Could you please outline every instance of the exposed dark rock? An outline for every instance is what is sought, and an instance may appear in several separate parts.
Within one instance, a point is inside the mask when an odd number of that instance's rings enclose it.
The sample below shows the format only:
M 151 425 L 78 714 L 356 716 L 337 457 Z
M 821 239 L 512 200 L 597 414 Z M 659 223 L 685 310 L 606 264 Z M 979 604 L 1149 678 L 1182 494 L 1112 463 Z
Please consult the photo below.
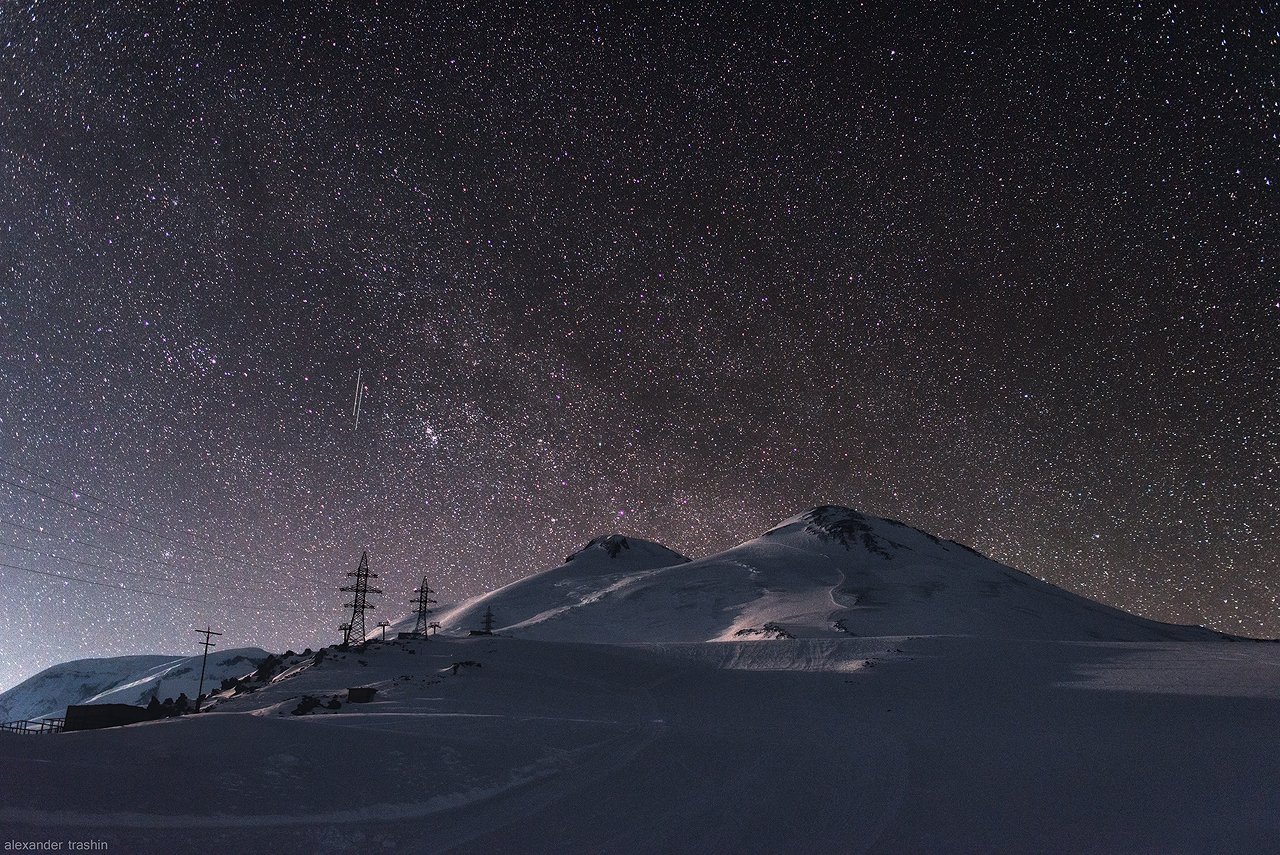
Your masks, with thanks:
M 587 543 L 582 549 L 566 557 L 566 563 L 573 561 L 576 557 L 594 546 L 599 545 L 611 558 L 615 558 L 623 551 L 631 548 L 629 541 L 625 536 L 616 534 L 596 538 Z
M 824 540 L 834 540 L 848 549 L 859 542 L 867 551 L 888 559 L 891 555 L 886 546 L 890 544 L 877 536 L 865 516 L 851 509 L 837 506 L 820 506 L 806 513 L 801 519 L 805 524 L 805 530 L 816 535 Z

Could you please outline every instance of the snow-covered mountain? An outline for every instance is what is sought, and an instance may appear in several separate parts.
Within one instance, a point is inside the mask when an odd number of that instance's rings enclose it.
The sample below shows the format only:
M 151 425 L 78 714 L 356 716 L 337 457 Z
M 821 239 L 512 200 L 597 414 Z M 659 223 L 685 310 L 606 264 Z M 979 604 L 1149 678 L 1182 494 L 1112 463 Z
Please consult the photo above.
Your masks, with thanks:
M 0 826 L 14 840 L 93 839 L 114 851 L 167 853 L 175 850 L 299 853 L 496 851 L 874 853 L 1272 852 L 1280 835 L 1280 762 L 1257 741 L 1280 717 L 1280 644 L 1226 643 L 1215 632 L 1146 621 L 1055 588 L 956 545 L 902 525 L 831 506 L 801 514 L 743 545 L 694 562 L 646 540 L 613 536 L 594 540 L 563 564 L 437 614 L 449 632 L 287 657 L 277 672 L 213 693 L 203 713 L 118 728 L 37 737 L 0 733 L 0 777 L 21 782 L 0 799 Z M 150 664 L 94 697 L 130 701 L 194 690 L 189 659 Z M 498 635 L 468 636 L 492 608 Z M 214 675 L 244 673 L 253 663 L 228 661 Z
M 463 634 L 480 626 L 484 611 L 492 608 L 496 630 L 524 638 L 615 643 L 902 635 L 967 635 L 1024 639 L 1138 641 L 1218 639 L 1221 635 L 1205 628 L 1170 625 L 1138 617 L 1071 593 L 985 557 L 969 548 L 893 521 L 872 517 L 844 507 L 822 506 L 795 516 L 752 541 L 693 562 L 659 545 L 618 535 L 597 539 L 560 566 L 529 577 L 455 607 L 438 618 L 447 633 Z
M 938 538 L 895 521 L 872 517 L 844 507 L 822 506 L 790 518 L 754 540 L 694 561 L 654 542 L 615 534 L 593 540 L 561 564 L 435 614 L 446 635 L 462 636 L 482 626 L 485 612 L 492 609 L 497 632 L 528 639 L 606 643 L 687 642 L 866 636 L 947 635 L 1074 641 L 1217 640 L 1225 636 L 1204 628 L 1169 625 L 1138 617 L 1071 593 L 989 559 L 966 546 Z M 195 696 L 200 657 L 135 656 L 81 660 L 54 666 L 0 695 L 0 721 L 61 715 L 68 703 L 145 703 L 152 697 Z M 210 656 L 206 687 L 251 671 L 268 653 L 255 648 L 220 651 Z M 411 617 L 395 628 L 412 628 Z
M 68 705 L 90 703 L 120 703 L 144 705 L 154 696 L 161 700 L 184 693 L 192 698 L 196 697 L 201 666 L 201 656 L 185 657 L 153 655 L 81 659 L 53 666 L 0 694 L 0 722 L 63 716 Z M 205 677 L 205 689 L 217 688 L 223 678 L 239 678 L 252 671 L 268 654 L 259 648 L 240 648 L 214 652 L 209 655 Z

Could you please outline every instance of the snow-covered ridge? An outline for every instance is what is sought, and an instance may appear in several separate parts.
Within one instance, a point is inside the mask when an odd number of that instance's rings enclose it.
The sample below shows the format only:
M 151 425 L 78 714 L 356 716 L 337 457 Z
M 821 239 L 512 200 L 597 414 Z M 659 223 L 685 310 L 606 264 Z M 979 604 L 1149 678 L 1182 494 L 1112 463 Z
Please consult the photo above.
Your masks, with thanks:
M 1205 628 L 1168 625 L 1135 616 L 1056 587 L 990 559 L 975 550 L 896 521 L 869 516 L 849 508 L 828 505 L 810 509 L 779 524 L 760 537 L 720 553 L 691 561 L 653 542 L 615 535 L 597 538 L 558 567 L 535 574 L 453 608 L 439 617 L 446 632 L 463 635 L 480 625 L 480 615 L 492 608 L 499 631 L 530 638 L 611 643 L 721 641 L 757 638 L 827 638 L 839 636 L 949 635 L 1089 641 L 1211 640 L 1224 637 Z

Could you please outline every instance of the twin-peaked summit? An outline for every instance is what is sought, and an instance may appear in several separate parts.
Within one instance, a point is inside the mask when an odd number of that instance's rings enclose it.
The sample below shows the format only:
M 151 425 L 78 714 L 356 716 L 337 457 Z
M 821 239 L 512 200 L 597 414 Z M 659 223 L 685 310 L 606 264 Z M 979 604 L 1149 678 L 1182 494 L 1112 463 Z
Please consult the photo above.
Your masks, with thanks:
M 968 635 L 1027 639 L 1132 641 L 1207 640 L 1224 637 L 1204 628 L 1165 624 L 1138 617 L 1066 591 L 994 561 L 961 544 L 943 540 L 898 522 L 869 516 L 847 508 L 823 505 L 785 521 L 760 537 L 714 555 L 692 561 L 656 543 L 620 535 L 596 538 L 560 565 L 461 604 L 439 616 L 446 631 L 462 633 L 480 624 L 480 616 L 491 607 L 499 633 L 551 640 L 621 643 L 765 638 L 918 635 Z

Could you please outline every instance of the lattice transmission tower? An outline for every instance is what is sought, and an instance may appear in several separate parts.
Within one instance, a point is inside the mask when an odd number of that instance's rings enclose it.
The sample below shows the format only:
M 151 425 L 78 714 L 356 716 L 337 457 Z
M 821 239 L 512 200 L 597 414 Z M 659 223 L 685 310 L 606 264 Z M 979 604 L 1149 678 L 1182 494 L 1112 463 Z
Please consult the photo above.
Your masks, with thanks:
M 354 647 L 362 648 L 366 642 L 365 611 L 375 610 L 375 606 L 367 602 L 367 595 L 382 593 L 381 589 L 369 588 L 369 579 L 377 579 L 377 574 L 371 573 L 368 565 L 367 552 L 362 552 L 360 563 L 356 571 L 347 573 L 347 577 L 355 577 L 355 584 L 341 587 L 340 591 L 353 593 L 353 601 L 343 605 L 352 609 L 351 619 L 340 627 L 344 632 L 343 648 Z
M 429 596 L 436 592 L 429 588 L 427 579 L 424 575 L 420 589 L 415 589 L 416 599 L 410 602 L 415 605 L 417 609 L 415 627 L 413 631 L 415 635 L 426 636 L 429 626 L 428 615 L 430 611 L 429 605 L 439 602 Z

